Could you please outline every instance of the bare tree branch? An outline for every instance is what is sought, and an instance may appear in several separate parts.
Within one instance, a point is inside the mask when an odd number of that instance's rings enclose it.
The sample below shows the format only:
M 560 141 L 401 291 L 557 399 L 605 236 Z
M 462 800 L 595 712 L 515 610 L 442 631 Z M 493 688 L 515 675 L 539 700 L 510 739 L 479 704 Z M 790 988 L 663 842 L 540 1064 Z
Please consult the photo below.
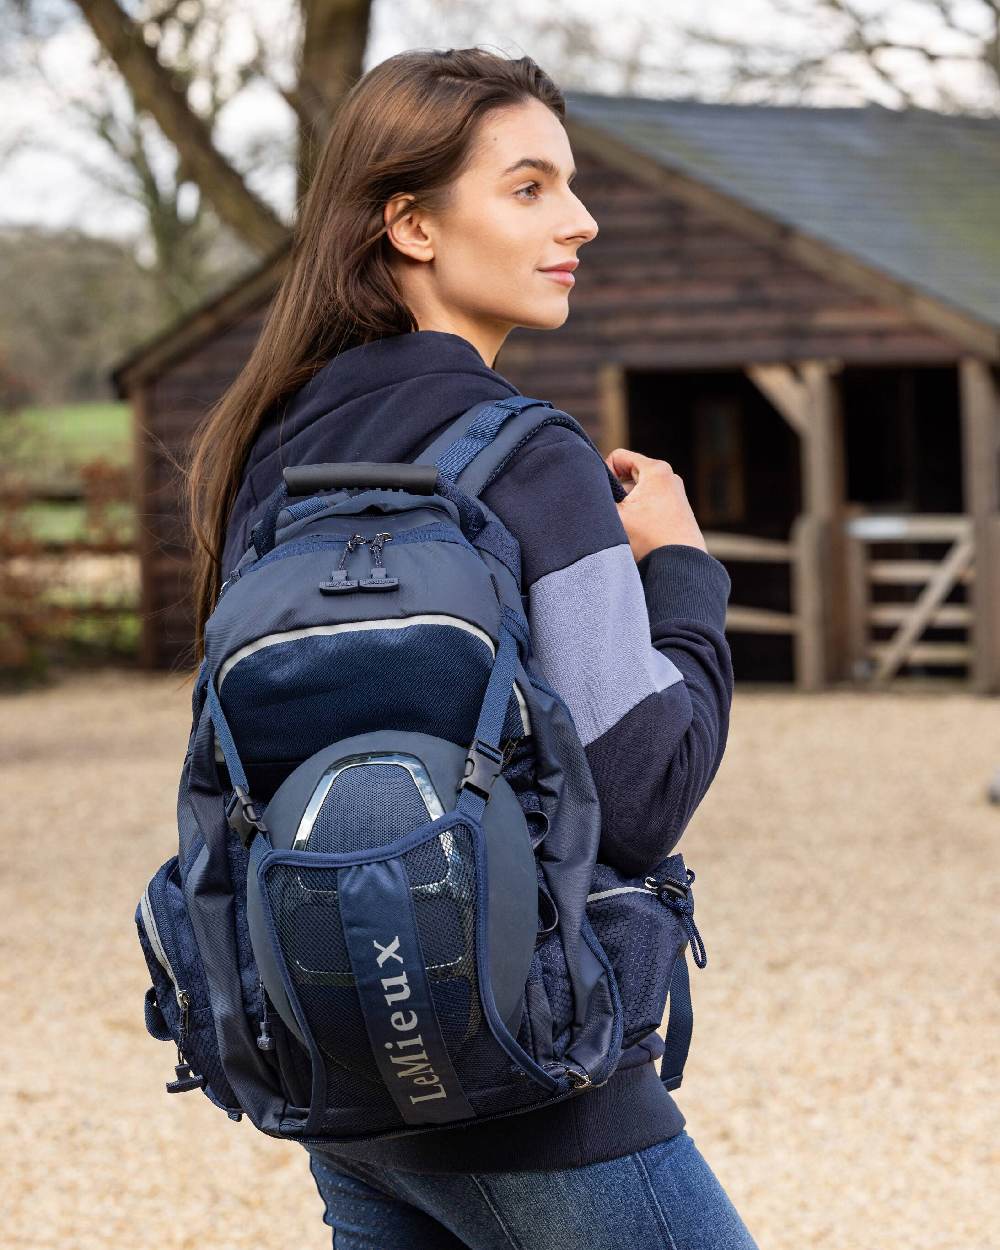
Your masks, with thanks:
M 1000 109 L 1000 0 L 977 0 L 985 20 L 978 30 L 970 7 L 952 0 L 919 0 L 940 22 L 937 32 L 930 32 L 926 40 L 898 37 L 891 23 L 899 18 L 889 6 L 877 10 L 863 9 L 853 0 L 771 0 L 774 14 L 788 20 L 790 29 L 799 28 L 799 37 L 791 36 L 785 45 L 772 37 L 743 38 L 696 26 L 682 30 L 688 46 L 720 53 L 730 88 L 722 94 L 734 97 L 755 86 L 764 97 L 787 96 L 790 87 L 797 87 L 806 99 L 821 89 L 840 84 L 853 95 L 864 94 L 864 73 L 889 92 L 895 104 L 995 115 Z M 960 95 L 955 71 L 983 70 L 981 78 L 969 76 L 970 91 Z M 922 80 L 913 74 L 914 61 L 927 67 Z M 981 87 L 993 84 L 992 99 L 983 96 Z
M 183 90 L 144 39 L 140 28 L 121 9 L 116 0 L 75 0 L 97 38 L 124 78 L 139 109 L 151 114 L 167 139 L 175 146 L 187 172 L 215 206 L 220 218 L 259 251 L 266 253 L 277 247 L 288 235 L 287 227 L 246 185 L 243 178 L 213 144 L 208 126 L 191 108 Z

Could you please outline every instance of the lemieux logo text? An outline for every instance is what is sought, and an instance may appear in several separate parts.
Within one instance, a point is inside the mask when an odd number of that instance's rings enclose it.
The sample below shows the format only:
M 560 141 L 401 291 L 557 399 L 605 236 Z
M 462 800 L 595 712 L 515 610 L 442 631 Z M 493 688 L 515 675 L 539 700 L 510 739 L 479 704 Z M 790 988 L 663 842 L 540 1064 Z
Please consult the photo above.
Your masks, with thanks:
M 423 1041 L 419 1033 L 417 1012 L 410 1008 L 408 1011 L 396 1010 L 388 1017 L 392 1028 L 401 1034 L 413 1034 L 385 1043 L 386 1050 L 406 1053 L 394 1053 L 389 1056 L 391 1063 L 396 1066 L 397 1076 L 412 1081 L 414 1085 L 428 1087 L 428 1092 L 418 1095 L 410 1094 L 410 1101 L 414 1104 L 434 1099 L 447 1098 L 447 1092 L 423 1048 Z M 384 996 L 387 1006 L 409 999 L 411 993 L 403 958 L 399 951 L 400 940 L 397 934 L 386 946 L 374 940 L 373 944 L 378 950 L 377 963 L 380 970 L 389 959 L 395 959 L 404 969 L 397 975 L 381 979 L 381 985 L 386 992 Z

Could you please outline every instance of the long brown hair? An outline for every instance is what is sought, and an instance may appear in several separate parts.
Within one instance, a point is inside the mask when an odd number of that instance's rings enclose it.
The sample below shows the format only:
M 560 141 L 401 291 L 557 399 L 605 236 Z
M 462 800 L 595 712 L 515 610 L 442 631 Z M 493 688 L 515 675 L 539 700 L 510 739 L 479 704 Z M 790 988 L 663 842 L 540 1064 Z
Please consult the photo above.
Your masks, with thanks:
M 197 663 L 204 655 L 204 624 L 218 597 L 225 534 L 247 455 L 266 417 L 332 357 L 353 346 L 418 328 L 400 295 L 388 260 L 393 248 L 383 216 L 385 202 L 398 193 L 415 197 L 397 216 L 419 208 L 438 213 L 447 205 L 450 189 L 472 155 L 480 121 L 487 111 L 536 98 L 563 120 L 566 108 L 560 90 L 529 56 L 513 59 L 477 48 L 406 50 L 375 65 L 353 85 L 338 109 L 300 213 L 286 270 L 246 366 L 208 413 L 198 431 L 185 481 L 192 549 Z

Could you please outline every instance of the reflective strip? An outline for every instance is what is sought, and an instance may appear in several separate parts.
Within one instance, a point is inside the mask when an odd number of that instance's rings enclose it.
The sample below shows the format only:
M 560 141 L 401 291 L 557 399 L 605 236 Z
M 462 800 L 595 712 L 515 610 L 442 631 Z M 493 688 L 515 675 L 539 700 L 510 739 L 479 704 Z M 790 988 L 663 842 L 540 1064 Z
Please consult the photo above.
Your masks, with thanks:
M 586 901 L 588 902 L 626 893 L 635 891 L 652 894 L 654 893 L 645 887 L 627 886 L 623 886 L 589 894 L 588 893 Z
M 238 662 L 269 646 L 312 636 L 322 636 L 378 629 L 396 629 L 423 624 L 438 624 L 461 629 L 482 640 L 489 648 L 492 655 L 496 654 L 494 643 L 487 633 L 471 623 L 447 614 L 416 614 L 405 618 L 391 618 L 309 627 L 263 636 L 236 651 L 222 664 L 216 683 L 216 690 L 220 692 L 226 676 Z M 519 684 L 515 682 L 513 688 L 520 712 L 524 735 L 530 735 L 532 731 L 526 702 Z M 216 759 L 221 755 L 216 741 Z
M 149 897 L 147 886 L 140 899 L 140 910 L 144 926 L 157 959 L 172 982 L 179 1006 L 183 1007 L 181 1000 L 181 991 L 175 974 L 160 937 Z

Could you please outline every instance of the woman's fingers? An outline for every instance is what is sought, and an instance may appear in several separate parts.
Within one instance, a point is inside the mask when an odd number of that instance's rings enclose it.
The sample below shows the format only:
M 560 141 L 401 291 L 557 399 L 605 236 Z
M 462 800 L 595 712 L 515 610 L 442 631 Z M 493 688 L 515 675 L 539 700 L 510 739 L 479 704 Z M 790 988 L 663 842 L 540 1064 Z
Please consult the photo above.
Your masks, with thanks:
M 680 480 L 679 475 L 675 475 L 668 461 L 653 458 L 627 448 L 617 448 L 609 453 L 606 462 L 616 476 L 623 481 L 630 481 L 637 485 L 643 474 L 648 479 L 662 479 L 663 483 L 674 477 Z
M 645 553 L 659 546 L 674 543 L 698 546 L 707 551 L 704 539 L 690 505 L 681 476 L 674 472 L 669 462 L 647 456 L 627 448 L 615 448 L 606 458 L 607 465 L 626 486 L 626 498 L 618 502 L 617 507 L 633 552 L 638 560 Z

